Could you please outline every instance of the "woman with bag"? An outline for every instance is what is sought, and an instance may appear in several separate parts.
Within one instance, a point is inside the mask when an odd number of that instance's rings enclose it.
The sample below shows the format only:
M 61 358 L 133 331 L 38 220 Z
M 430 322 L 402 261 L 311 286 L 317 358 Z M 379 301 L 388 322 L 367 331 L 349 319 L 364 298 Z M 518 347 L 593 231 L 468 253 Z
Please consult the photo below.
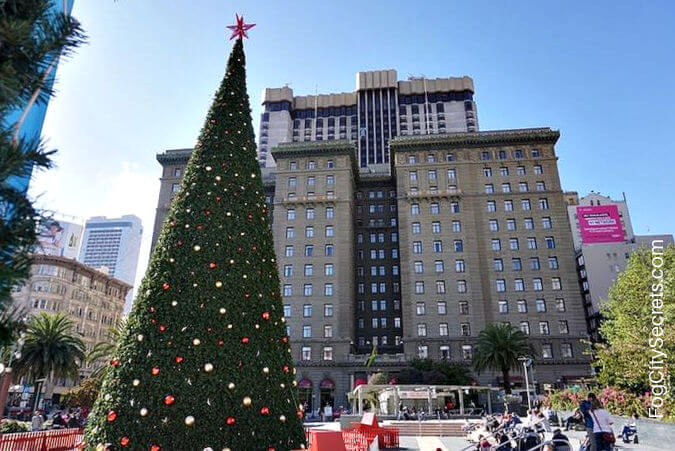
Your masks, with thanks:
M 609 415 L 595 395 L 589 394 L 589 399 L 591 403 L 590 415 L 593 420 L 593 430 L 597 451 L 611 451 L 616 440 L 611 426 L 613 423 Z

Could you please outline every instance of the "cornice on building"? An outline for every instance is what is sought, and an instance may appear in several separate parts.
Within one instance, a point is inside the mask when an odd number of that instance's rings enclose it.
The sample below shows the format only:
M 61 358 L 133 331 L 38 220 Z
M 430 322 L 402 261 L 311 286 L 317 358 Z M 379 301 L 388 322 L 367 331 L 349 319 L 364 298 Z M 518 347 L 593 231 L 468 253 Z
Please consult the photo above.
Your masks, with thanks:
M 122 299 L 125 297 L 128 290 L 132 289 L 133 286 L 121 280 L 108 275 L 94 268 L 88 266 L 76 260 L 64 257 L 40 254 L 34 254 L 32 257 L 32 265 L 46 264 L 59 266 L 67 268 L 81 274 L 83 273 L 90 277 L 105 281 L 106 285 L 116 285 L 123 293 Z
M 162 153 L 158 153 L 156 156 L 157 161 L 161 164 L 164 165 L 171 163 L 178 163 L 187 164 L 190 156 L 193 150 L 192 148 L 185 148 L 181 149 L 168 149 Z
M 348 155 L 352 164 L 352 170 L 355 178 L 358 178 L 359 172 L 356 155 L 357 151 L 355 146 L 347 140 L 333 140 L 329 141 L 315 141 L 303 142 L 281 143 L 276 147 L 271 150 L 272 154 L 276 159 L 283 158 L 291 158 L 295 156 L 318 156 L 339 155 L 341 154 Z
M 420 149 L 460 147 L 477 147 L 499 145 L 516 145 L 532 143 L 545 144 L 555 144 L 560 136 L 560 132 L 546 127 L 535 128 L 471 132 L 405 136 L 398 136 L 390 141 L 390 151 L 395 152 Z

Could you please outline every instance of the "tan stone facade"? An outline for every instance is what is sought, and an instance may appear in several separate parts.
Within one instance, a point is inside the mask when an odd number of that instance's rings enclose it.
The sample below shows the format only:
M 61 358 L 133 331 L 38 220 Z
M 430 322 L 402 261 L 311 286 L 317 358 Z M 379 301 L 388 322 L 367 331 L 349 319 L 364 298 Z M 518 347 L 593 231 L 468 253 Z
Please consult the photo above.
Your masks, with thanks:
M 81 337 L 89 352 L 96 343 L 111 340 L 107 331 L 121 321 L 126 294 L 132 288 L 129 284 L 113 278 L 71 259 L 55 256 L 35 255 L 30 280 L 13 295 L 16 305 L 23 308 L 28 315 L 35 315 L 42 312 L 67 314 L 75 324 L 75 332 Z M 72 381 L 57 381 L 55 393 L 62 393 L 73 385 Z M 95 365 L 85 365 L 81 370 L 81 375 L 86 376 L 95 369 Z
M 272 207 L 274 236 L 285 308 L 302 393 L 315 410 L 332 395 L 335 406 L 346 405 L 345 393 L 366 373 L 363 363 L 376 343 L 379 355 L 376 369 L 395 372 L 416 356 L 469 364 L 478 333 L 490 322 L 507 322 L 528 332 L 539 354 L 535 367 L 535 379 L 542 384 L 588 376 L 591 371 L 580 340 L 587 337 L 581 296 L 577 280 L 571 234 L 553 148 L 560 134 L 548 128 L 531 129 L 400 137 L 391 141 L 392 166 L 387 174 L 358 169 L 355 146 L 347 141 L 284 143 L 272 150 L 278 167 L 265 177 L 267 198 Z M 183 167 L 172 158 L 165 164 L 167 152 L 158 156 L 165 173 Z M 498 383 L 494 374 L 481 375 L 482 383 Z M 169 176 L 162 184 L 173 183 Z

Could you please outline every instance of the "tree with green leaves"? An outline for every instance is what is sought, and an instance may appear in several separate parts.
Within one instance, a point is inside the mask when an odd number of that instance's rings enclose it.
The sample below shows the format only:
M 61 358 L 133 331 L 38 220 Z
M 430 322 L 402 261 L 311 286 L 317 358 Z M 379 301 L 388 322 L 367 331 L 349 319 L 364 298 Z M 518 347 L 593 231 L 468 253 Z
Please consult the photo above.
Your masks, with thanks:
M 502 376 L 504 389 L 507 394 L 511 392 L 510 374 L 512 370 L 519 369 L 521 364 L 518 358 L 525 357 L 533 358 L 535 354 L 534 350 L 529 341 L 528 336 L 518 329 L 508 324 L 492 323 L 479 333 L 475 349 L 473 362 L 474 370 L 479 374 L 487 370 L 499 371 Z
M 245 76 L 245 58 L 241 36 L 235 42 L 227 64 L 226 74 L 218 90 L 162 229 L 117 350 L 88 423 L 84 439 L 92 447 L 108 443 L 120 449 L 175 450 L 181 449 L 287 450 L 300 448 L 305 439 L 299 413 L 294 366 L 284 322 L 279 279 L 268 212 L 258 163 Z
M 625 269 L 610 288 L 607 301 L 601 310 L 604 320 L 600 327 L 600 333 L 605 343 L 596 344 L 594 349 L 596 359 L 594 364 L 598 369 L 597 379 L 601 384 L 619 387 L 640 395 L 650 390 L 649 374 L 650 370 L 650 360 L 653 355 L 665 362 L 670 379 L 669 387 L 675 386 L 675 361 L 671 358 L 675 353 L 675 244 L 664 248 L 659 258 L 664 262 L 655 275 L 663 274 L 663 278 L 659 281 L 653 277 L 652 249 L 644 247 L 632 253 Z M 657 337 L 651 335 L 655 326 L 652 322 L 653 311 L 661 311 L 663 321 L 662 334 Z M 649 338 L 659 338 L 663 341 L 652 344 L 662 344 L 658 348 L 651 348 Z M 655 349 L 665 353 L 668 358 L 655 356 Z M 662 307 L 656 309 L 652 302 L 655 298 L 657 302 L 662 302 Z M 663 295 L 651 297 L 654 288 Z M 671 394 L 669 398 L 673 403 L 673 398 Z M 660 283 L 661 287 L 653 286 Z
M 16 181 L 29 177 L 34 169 L 49 169 L 54 151 L 48 151 L 40 139 L 22 139 L 17 132 L 21 122 L 9 119 L 11 113 L 19 109 L 26 109 L 31 98 L 44 103 L 53 93 L 51 86 L 51 72 L 58 58 L 68 55 L 84 41 L 84 35 L 78 22 L 71 17 L 56 13 L 52 8 L 52 0 L 2 0 L 0 4 L 0 312 L 11 303 L 11 291 L 14 286 L 24 283 L 28 277 L 31 263 L 30 254 L 37 242 L 36 229 L 40 216 L 26 192 Z M 12 322 L 2 320 L 0 324 L 0 344 L 7 344 L 12 338 Z
M 18 376 L 26 376 L 31 380 L 45 379 L 45 386 L 49 386 L 56 378 L 77 379 L 80 366 L 85 361 L 85 346 L 82 340 L 76 333 L 73 321 L 62 313 L 53 314 L 42 313 L 29 319 L 20 358 L 16 360 L 13 366 L 14 370 Z
M 125 321 L 123 320 L 118 322 L 115 326 L 108 328 L 106 339 L 95 344 L 86 356 L 87 364 L 94 365 L 100 364 L 100 366 L 94 370 L 90 377 L 93 378 L 101 378 L 110 367 L 108 364 L 113 357 L 116 351 L 118 342 L 124 329 Z

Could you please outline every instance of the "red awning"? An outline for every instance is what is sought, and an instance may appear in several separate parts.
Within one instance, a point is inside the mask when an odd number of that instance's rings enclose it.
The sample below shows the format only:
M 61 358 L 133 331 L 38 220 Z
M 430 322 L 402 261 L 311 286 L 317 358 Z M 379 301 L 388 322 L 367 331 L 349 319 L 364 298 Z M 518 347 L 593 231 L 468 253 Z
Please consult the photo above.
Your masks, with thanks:
M 357 378 L 359 379 L 355 379 L 354 383 L 354 387 L 360 386 L 361 385 L 365 385 L 367 384 L 367 380 L 362 378 Z
M 313 385 L 312 381 L 306 378 L 304 378 L 299 381 L 298 386 L 300 388 L 311 388 Z
M 334 381 L 329 378 L 324 378 L 320 383 L 320 388 L 323 389 L 333 389 L 335 388 L 335 384 Z

